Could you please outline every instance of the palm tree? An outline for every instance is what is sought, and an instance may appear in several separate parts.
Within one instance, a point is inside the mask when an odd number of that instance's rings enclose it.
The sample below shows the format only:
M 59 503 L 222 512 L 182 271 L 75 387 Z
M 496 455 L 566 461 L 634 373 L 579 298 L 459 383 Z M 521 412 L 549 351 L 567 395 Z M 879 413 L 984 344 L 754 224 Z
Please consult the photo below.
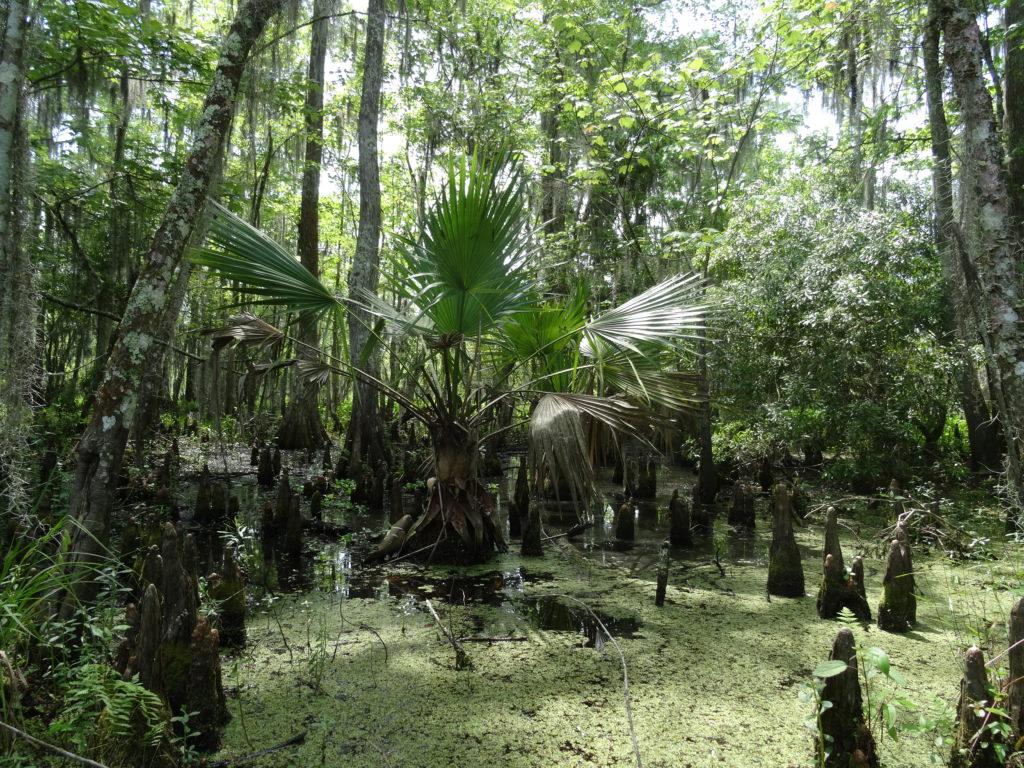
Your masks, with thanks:
M 619 434 L 639 436 L 659 405 L 678 410 L 692 401 L 692 377 L 675 371 L 685 347 L 703 328 L 704 308 L 694 302 L 701 288 L 692 276 L 675 276 L 595 319 L 586 319 L 586 294 L 580 289 L 562 302 L 543 295 L 529 266 L 534 247 L 523 202 L 526 181 L 519 165 L 503 155 L 488 159 L 475 156 L 450 163 L 445 184 L 415 237 L 400 238 L 401 250 L 388 277 L 395 302 L 364 294 L 362 302 L 378 320 L 371 335 L 387 349 L 397 339 L 412 340 L 399 363 L 403 380 L 388 383 L 335 359 L 320 365 L 297 361 L 313 379 L 334 370 L 366 380 L 427 427 L 431 440 L 434 479 L 427 505 L 411 531 L 406 548 L 428 548 L 437 559 L 478 562 L 503 546 L 492 499 L 476 475 L 480 446 L 496 408 L 512 397 L 535 403 L 530 418 L 531 461 L 535 481 L 568 488 L 573 498 L 584 503 L 596 497 L 586 429 L 601 424 Z M 343 313 L 345 304 L 276 244 L 223 209 L 218 209 L 210 229 L 210 244 L 193 259 L 225 278 L 246 284 L 262 303 L 277 304 L 299 314 Z M 285 334 L 248 313 L 234 317 L 217 335 L 233 341 L 267 343 L 282 339 Z

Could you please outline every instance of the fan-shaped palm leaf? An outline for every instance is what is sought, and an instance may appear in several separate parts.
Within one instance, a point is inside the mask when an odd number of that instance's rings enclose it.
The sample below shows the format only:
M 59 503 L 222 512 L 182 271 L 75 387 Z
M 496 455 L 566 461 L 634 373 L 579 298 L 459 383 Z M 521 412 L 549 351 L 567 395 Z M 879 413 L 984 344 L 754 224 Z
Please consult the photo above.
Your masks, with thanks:
M 254 303 L 275 304 L 298 313 L 319 315 L 328 310 L 340 306 L 340 300 L 295 258 L 274 241 L 217 203 L 211 202 L 213 209 L 208 236 L 209 246 L 195 249 L 191 256 L 191 262 L 208 267 L 216 275 L 245 284 L 247 291 L 261 297 Z
M 483 337 L 508 315 L 521 310 L 534 301 L 533 285 L 526 270 L 526 258 L 533 249 L 527 224 L 528 220 L 522 203 L 525 180 L 519 165 L 510 162 L 506 153 L 485 160 L 478 155 L 448 164 L 448 179 L 416 238 L 400 238 L 405 248 L 392 277 L 394 290 L 411 304 L 403 314 L 365 296 L 373 311 L 402 328 L 439 336 Z M 509 179 L 502 185 L 501 174 L 506 167 Z

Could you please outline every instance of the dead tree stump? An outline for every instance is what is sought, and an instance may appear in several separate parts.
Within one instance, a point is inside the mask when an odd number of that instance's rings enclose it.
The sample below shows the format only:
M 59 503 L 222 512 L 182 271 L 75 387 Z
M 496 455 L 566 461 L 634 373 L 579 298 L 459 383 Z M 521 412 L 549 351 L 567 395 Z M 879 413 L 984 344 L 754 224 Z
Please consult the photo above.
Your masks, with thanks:
M 672 497 L 669 503 L 670 529 L 670 535 L 669 539 L 672 546 L 677 547 L 686 547 L 692 545 L 692 536 L 690 520 L 690 510 L 685 500 L 679 497 L 678 489 L 674 489 Z
M 629 502 L 623 503 L 616 514 L 614 527 L 616 540 L 631 541 L 635 539 L 635 515 L 633 505 Z
M 909 548 L 904 535 L 903 542 L 898 538 L 892 540 L 888 555 L 886 569 L 883 581 L 883 593 L 878 609 L 878 627 L 885 631 L 900 633 L 909 631 L 916 622 L 916 597 L 914 593 L 915 587 Z
M 1000 716 L 979 705 L 982 701 L 992 705 L 994 693 L 988 683 L 983 653 L 978 647 L 971 647 L 966 653 L 963 676 L 960 686 L 960 696 L 957 708 L 957 726 L 949 766 L 953 768 L 1001 768 L 1004 764 L 998 755 L 997 748 L 1002 742 L 995 727 L 1000 725 Z
M 529 512 L 530 501 L 529 478 L 526 460 L 522 457 L 519 462 L 514 490 L 509 506 L 509 533 L 510 537 L 520 536 L 524 522 Z
M 770 595 L 790 597 L 803 597 L 805 587 L 800 552 L 793 533 L 791 500 L 788 489 L 785 485 L 780 483 L 774 488 L 774 511 L 773 538 L 770 546 L 767 589 Z
M 290 557 L 298 557 L 301 553 L 303 541 L 303 528 L 301 512 L 301 496 L 295 492 L 286 504 L 287 516 L 284 528 L 284 550 Z
M 771 464 L 766 456 L 760 462 L 758 473 L 758 481 L 763 493 L 771 493 L 774 482 L 774 475 Z
M 638 494 L 639 490 L 639 468 L 637 460 L 631 457 L 626 460 L 625 465 L 625 471 L 623 483 L 624 490 L 624 494 L 627 498 Z
M 753 529 L 755 526 L 754 497 L 748 485 L 738 482 L 733 487 L 732 502 L 728 518 L 728 524 L 732 526 Z
M 211 505 L 212 483 L 208 464 L 205 463 L 199 477 L 195 504 L 193 518 L 198 524 L 205 524 L 209 522 L 211 518 Z
M 819 712 L 820 726 L 819 738 L 825 738 L 825 750 L 828 754 L 824 765 L 828 768 L 877 768 L 879 764 L 873 737 L 865 723 L 854 636 L 849 627 L 844 627 L 837 633 L 829 659 L 846 663 L 847 669 L 839 674 L 826 678 L 820 700 L 829 702 L 831 706 L 822 708 Z
M 229 718 L 222 684 L 219 651 L 219 634 L 217 629 L 213 628 L 206 617 L 200 617 L 191 635 L 187 706 L 189 729 L 196 733 L 195 746 L 202 751 L 215 751 L 220 745 L 219 729 Z
M 186 703 L 189 659 L 189 647 L 192 632 L 198 619 L 196 598 L 197 588 L 194 575 L 190 575 L 185 567 L 180 539 L 174 526 L 168 523 L 164 525 L 161 552 L 163 568 L 163 579 L 160 592 L 163 603 L 162 620 L 163 635 L 160 647 L 160 657 L 166 699 L 173 711 L 180 712 Z
M 653 457 L 647 457 L 640 460 L 638 468 L 636 495 L 639 498 L 651 499 L 656 497 L 657 489 L 657 463 Z
M 221 572 L 212 574 L 208 580 L 208 592 L 210 597 L 218 603 L 217 622 L 221 645 L 225 647 L 240 647 L 244 645 L 246 637 L 245 623 L 247 608 L 244 577 L 230 550 L 225 549 Z
M 257 481 L 260 486 L 266 488 L 270 488 L 274 486 L 275 482 L 275 473 L 273 469 L 273 461 L 269 447 L 264 447 L 259 453 L 257 468 Z
M 664 604 L 667 588 L 669 568 L 669 558 L 670 542 L 666 540 L 662 543 L 657 577 L 655 605 L 661 608 Z

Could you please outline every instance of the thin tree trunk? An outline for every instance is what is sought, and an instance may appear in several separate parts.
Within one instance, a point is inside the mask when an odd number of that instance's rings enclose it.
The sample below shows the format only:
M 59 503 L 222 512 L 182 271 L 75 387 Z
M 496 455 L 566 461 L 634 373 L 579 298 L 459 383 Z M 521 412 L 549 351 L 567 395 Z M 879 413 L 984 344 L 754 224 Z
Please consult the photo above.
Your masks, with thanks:
M 992 357 L 998 376 L 994 392 L 1007 444 L 1007 482 L 1014 519 L 1019 522 L 1024 502 L 1024 478 L 1021 473 L 1020 443 L 1024 435 L 1024 329 L 1021 316 L 1021 271 L 1009 208 L 1010 204 L 1003 164 L 1003 151 L 993 115 L 993 106 L 984 73 L 980 32 L 974 11 L 959 0 L 945 0 L 943 5 L 945 41 L 944 51 L 964 124 L 963 186 L 966 194 L 973 195 L 977 208 L 977 235 L 979 242 L 976 267 L 984 302 L 984 312 L 988 321 L 988 350 Z
M 282 0 L 250 0 L 241 6 L 221 46 L 220 56 L 195 134 L 193 148 L 146 255 L 143 270 L 133 288 L 94 405 L 92 417 L 78 445 L 74 482 L 69 505 L 69 516 L 75 520 L 71 560 L 78 579 L 75 589 L 77 599 L 87 602 L 95 597 L 99 585 L 87 576 L 89 565 L 108 548 L 111 516 L 126 442 L 139 405 L 145 372 L 156 364 L 164 348 L 154 342 L 154 334 L 159 330 L 177 270 L 210 190 L 211 182 L 232 120 L 238 87 L 250 49 L 261 33 L 268 19 L 279 9 Z M 74 608 L 72 601 L 65 601 L 62 612 L 69 616 Z
M 27 146 L 22 135 L 20 116 L 23 99 L 24 74 L 22 69 L 26 36 L 29 24 L 27 6 L 19 0 L 9 0 L 0 38 L 0 277 L 0 404 L 0 508 L 18 512 L 28 507 L 26 461 L 34 395 L 36 335 L 36 309 L 33 266 L 23 246 L 24 220 L 26 195 L 19 178 L 27 160 Z
M 1011 200 L 1011 212 L 1015 221 L 1017 238 L 1024 241 L 1024 0 L 1008 0 L 1005 10 L 1005 26 L 1007 30 L 1004 85 L 1004 98 L 1005 102 L 1004 117 L 1005 134 L 1009 155 L 1008 171 Z
M 967 282 L 960 267 L 961 261 L 958 250 L 957 226 L 954 213 L 952 169 L 949 134 L 943 99 L 941 62 L 939 53 L 941 30 L 941 18 L 935 0 L 930 0 L 923 46 L 925 81 L 933 160 L 933 192 L 936 213 L 935 238 L 942 265 L 944 288 L 948 306 L 944 322 L 947 340 L 956 364 L 961 403 L 965 415 L 972 470 L 999 468 L 1002 452 L 998 444 L 998 424 L 992 417 L 982 394 L 968 349 L 974 335 L 965 316 Z
M 305 106 L 306 143 L 298 228 L 298 250 L 301 262 L 313 275 L 319 277 L 319 196 L 320 174 L 323 151 L 323 99 L 328 26 L 328 0 L 315 0 L 314 4 Z M 278 434 L 278 443 L 282 448 L 311 449 L 321 447 L 328 437 L 319 412 L 317 391 L 305 385 L 296 373 L 291 379 L 291 398 Z M 297 334 L 300 341 L 311 346 L 299 348 L 299 358 L 316 359 L 318 354 L 309 347 L 319 347 L 319 335 L 315 320 L 311 318 L 302 321 Z
M 377 147 L 377 128 L 383 72 L 383 52 L 385 25 L 385 0 L 369 0 L 361 98 L 358 120 L 358 128 L 360 211 L 355 253 L 349 277 L 349 297 L 351 301 L 349 317 L 350 358 L 353 366 L 376 376 L 379 366 L 379 353 L 367 354 L 372 316 L 361 308 L 363 291 L 376 292 L 378 281 L 379 245 L 381 226 L 380 187 Z M 365 382 L 357 380 L 353 389 L 352 415 L 347 438 L 350 477 L 359 477 L 362 463 L 374 465 L 385 457 L 384 439 L 376 391 Z

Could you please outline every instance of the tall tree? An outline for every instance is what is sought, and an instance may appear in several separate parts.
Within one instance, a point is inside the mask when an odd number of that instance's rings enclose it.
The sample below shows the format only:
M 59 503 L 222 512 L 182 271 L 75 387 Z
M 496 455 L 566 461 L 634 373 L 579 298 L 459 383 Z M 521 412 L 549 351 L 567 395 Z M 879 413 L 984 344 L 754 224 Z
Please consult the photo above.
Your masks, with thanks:
M 319 192 L 323 147 L 323 110 L 328 30 L 329 26 L 329 0 L 315 0 L 314 5 L 305 103 L 304 122 L 306 138 L 298 230 L 298 251 L 302 264 L 319 279 Z M 278 443 L 283 448 L 314 448 L 323 444 L 327 437 L 319 412 L 316 389 L 306 385 L 297 374 L 293 379 L 292 397 L 278 433 Z M 297 337 L 305 346 L 299 348 L 299 358 L 316 360 L 319 339 L 316 318 L 310 315 L 300 321 Z
M 377 288 L 381 223 L 380 180 L 377 145 L 381 90 L 383 79 L 383 58 L 385 23 L 385 0 L 369 0 L 357 140 L 359 153 L 358 179 L 360 194 L 359 224 L 354 258 L 349 277 L 349 341 L 352 366 L 376 377 L 379 370 L 379 356 L 370 349 L 372 316 L 364 308 L 366 292 L 375 293 Z M 357 381 L 353 391 L 352 415 L 346 442 L 349 449 L 349 473 L 357 477 L 360 466 L 365 463 L 373 465 L 385 457 L 385 449 L 377 393 L 366 381 Z
M 1011 512 L 1019 525 L 1024 507 L 1024 477 L 1022 473 L 1021 448 L 1024 437 L 1024 320 L 1021 316 L 1022 278 L 1018 247 L 1011 215 L 1003 148 L 994 115 L 993 103 L 986 78 L 980 31 L 974 7 L 959 0 L 945 0 L 940 6 L 944 15 L 944 56 L 950 71 L 964 129 L 963 186 L 978 214 L 974 219 L 974 230 L 966 235 L 977 240 L 974 256 L 976 273 L 988 327 L 986 347 L 997 372 L 995 397 L 1007 444 L 1007 485 L 1011 492 Z
M 27 500 L 24 488 L 26 450 L 31 413 L 35 327 L 34 318 L 34 270 L 25 250 L 22 236 L 25 195 L 19 188 L 17 169 L 22 168 L 26 145 L 20 138 L 20 119 L 24 82 L 23 61 L 26 35 L 29 22 L 27 5 L 19 0 L 11 0 L 6 5 L 0 42 L 0 276 L 0 372 L 0 505 L 12 509 L 24 508 Z
M 945 321 L 947 341 L 950 345 L 955 363 L 961 403 L 965 417 L 972 469 L 996 469 L 1000 463 L 1002 452 L 997 441 L 998 429 L 981 392 L 976 372 L 967 350 L 977 337 L 967 294 L 971 287 L 963 272 L 963 241 L 954 212 L 953 178 L 949 130 L 945 113 L 940 45 L 942 20 L 937 0 L 930 0 L 922 45 L 926 94 L 933 160 L 933 196 L 935 208 L 935 239 L 942 265 L 944 287 L 947 303 Z
M 1004 89 L 1004 121 L 1006 138 L 1009 151 L 1009 162 L 1008 166 L 1012 212 L 1016 221 L 1018 238 L 1024 239 L 1024 0 L 1008 0 L 1005 10 L 1006 42 Z
M 145 372 L 157 364 L 164 349 L 156 341 L 178 268 L 204 207 L 232 120 L 238 88 L 249 53 L 271 16 L 279 10 L 282 0 L 249 0 L 241 5 L 221 45 L 218 63 L 204 104 L 201 121 L 194 131 L 192 150 L 146 254 L 143 270 L 134 286 L 122 318 L 102 382 L 95 396 L 92 417 L 77 446 L 74 482 L 68 512 L 76 522 L 72 545 L 72 567 L 85 568 L 108 547 L 111 517 L 126 442 L 139 409 Z M 77 598 L 87 602 L 95 596 L 99 584 L 85 577 L 76 583 Z M 64 611 L 69 613 L 73 602 L 65 602 Z

